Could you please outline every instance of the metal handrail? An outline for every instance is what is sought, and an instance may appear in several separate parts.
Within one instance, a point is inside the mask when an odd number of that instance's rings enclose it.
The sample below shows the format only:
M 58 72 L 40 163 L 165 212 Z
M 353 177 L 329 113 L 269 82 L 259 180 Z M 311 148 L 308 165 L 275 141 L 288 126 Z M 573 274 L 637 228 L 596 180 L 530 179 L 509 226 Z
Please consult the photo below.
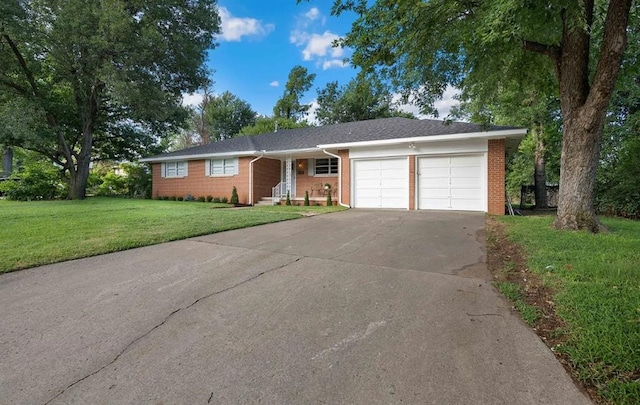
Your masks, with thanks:
M 281 182 L 272 188 L 272 204 L 275 205 L 280 202 L 284 194 L 283 187 L 286 188 L 286 184 L 283 182 Z

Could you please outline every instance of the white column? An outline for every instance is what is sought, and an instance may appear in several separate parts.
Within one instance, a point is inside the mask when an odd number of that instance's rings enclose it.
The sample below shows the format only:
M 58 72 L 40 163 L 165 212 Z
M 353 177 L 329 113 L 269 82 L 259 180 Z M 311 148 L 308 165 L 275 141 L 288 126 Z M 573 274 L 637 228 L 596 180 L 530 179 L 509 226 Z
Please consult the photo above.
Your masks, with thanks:
M 292 160 L 290 155 L 288 155 L 286 161 L 286 167 L 285 171 L 286 181 L 286 191 L 292 198 L 291 194 L 292 188 L 292 179 L 291 166 Z

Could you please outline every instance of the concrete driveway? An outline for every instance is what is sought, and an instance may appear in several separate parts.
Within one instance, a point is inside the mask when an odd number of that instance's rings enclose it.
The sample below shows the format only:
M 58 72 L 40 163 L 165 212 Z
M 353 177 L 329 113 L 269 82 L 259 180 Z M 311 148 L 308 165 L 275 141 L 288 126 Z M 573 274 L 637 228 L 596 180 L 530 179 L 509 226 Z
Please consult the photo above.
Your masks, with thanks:
M 0 404 L 117 404 L 336 403 L 528 404 L 589 404 L 589 400 L 577 389 L 550 351 L 514 314 L 492 286 L 484 261 L 484 215 L 469 213 L 349 210 L 337 213 L 240 230 L 36 268 L 0 276 Z

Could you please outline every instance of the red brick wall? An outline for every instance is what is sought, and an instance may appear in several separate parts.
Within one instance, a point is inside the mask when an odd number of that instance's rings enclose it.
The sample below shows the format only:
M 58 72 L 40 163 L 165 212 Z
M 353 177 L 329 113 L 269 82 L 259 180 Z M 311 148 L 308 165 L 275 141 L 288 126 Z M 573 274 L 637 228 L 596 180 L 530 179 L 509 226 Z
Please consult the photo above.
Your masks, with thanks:
M 415 184 L 416 160 L 416 156 L 409 156 L 409 210 L 416 210 L 415 203 L 415 198 L 416 194 L 415 192 L 415 188 L 416 182 Z
M 253 176 L 254 180 L 253 187 L 253 203 L 255 203 L 263 197 L 270 197 L 272 193 L 272 188 L 280 182 L 280 171 L 281 164 L 280 160 L 265 158 L 263 158 L 253 163 Z
M 488 213 L 492 215 L 504 215 L 505 205 L 505 139 L 488 140 Z
M 201 196 L 225 197 L 230 200 L 233 186 L 237 188 L 240 203 L 247 204 L 249 199 L 249 163 L 254 157 L 240 157 L 238 175 L 221 177 L 209 177 L 205 175 L 205 160 L 188 161 L 188 176 L 183 178 L 161 178 L 161 163 L 153 163 L 153 177 L 152 194 L 154 198 L 160 196 L 184 196 L 190 194 L 197 198 Z M 261 172 L 258 186 L 261 193 L 274 178 L 274 183 L 270 187 L 278 183 L 280 174 L 279 163 L 267 162 L 272 159 L 262 159 L 254 163 L 254 174 Z M 264 160 L 261 164 L 265 170 L 257 170 L 260 163 Z M 260 198 L 261 196 L 254 193 L 254 197 Z M 271 194 L 270 189 L 267 195 Z
M 338 153 L 341 159 L 341 171 L 341 183 L 342 193 L 341 197 L 342 199 L 339 203 L 350 205 L 350 179 L 351 181 L 350 172 L 350 167 L 349 150 L 339 150 Z

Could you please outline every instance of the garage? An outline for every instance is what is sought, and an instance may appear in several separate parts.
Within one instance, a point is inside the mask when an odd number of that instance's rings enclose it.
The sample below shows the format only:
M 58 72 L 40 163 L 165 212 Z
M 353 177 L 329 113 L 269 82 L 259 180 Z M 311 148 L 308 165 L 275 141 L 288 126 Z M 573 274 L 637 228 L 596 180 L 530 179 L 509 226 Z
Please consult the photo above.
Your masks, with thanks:
M 420 157 L 418 161 L 418 209 L 477 211 L 485 211 L 485 204 L 483 155 L 475 154 L 475 155 Z
M 408 198 L 409 194 L 408 185 L 408 158 L 383 159 L 357 160 L 353 161 L 354 199 L 354 206 L 358 208 L 408 208 Z

